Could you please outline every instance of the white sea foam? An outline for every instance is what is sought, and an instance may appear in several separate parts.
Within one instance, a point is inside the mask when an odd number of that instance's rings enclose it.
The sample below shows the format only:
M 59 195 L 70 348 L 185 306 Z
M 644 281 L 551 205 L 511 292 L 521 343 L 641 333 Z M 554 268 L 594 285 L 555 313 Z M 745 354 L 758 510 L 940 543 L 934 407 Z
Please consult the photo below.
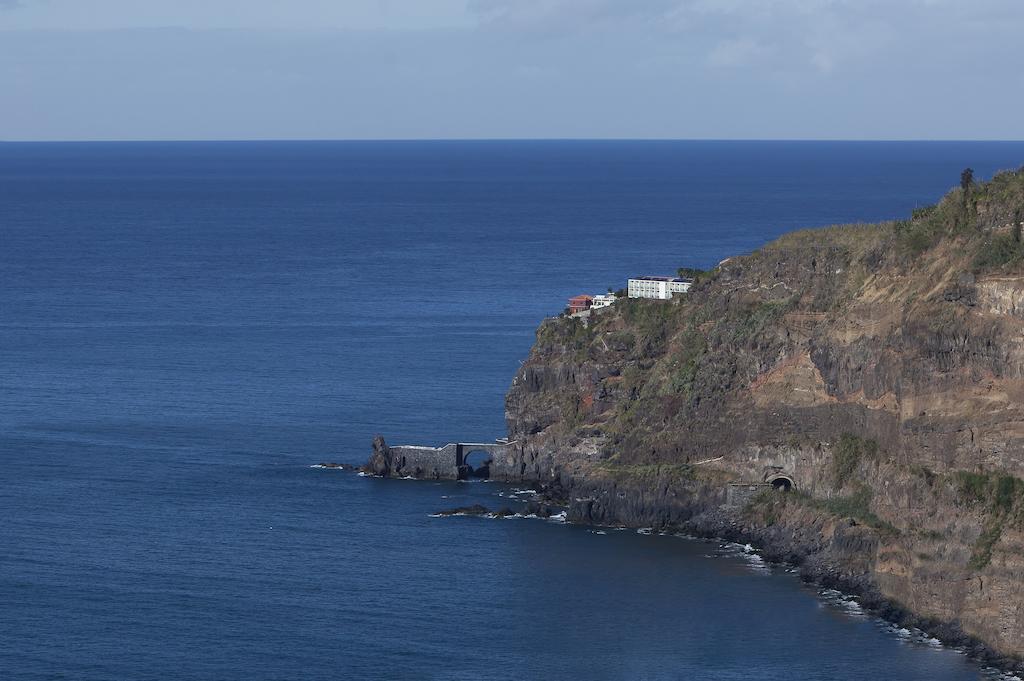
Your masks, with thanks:
M 495 513 L 489 513 L 486 517 L 494 518 L 513 519 L 529 519 L 534 520 L 539 519 L 557 523 L 564 523 L 566 520 L 566 516 L 565 511 L 545 518 L 533 513 L 527 514 L 519 513 L 515 513 L 503 515 L 499 515 Z
M 538 519 L 561 524 L 567 522 L 566 511 L 546 517 L 542 517 L 534 513 L 527 514 L 519 513 L 500 514 L 495 512 L 479 513 L 465 513 L 463 512 L 451 513 L 446 512 L 429 514 L 429 517 L 435 518 L 442 517 L 479 517 L 491 519 Z M 599 533 L 605 534 L 604 530 Z
M 830 606 L 843 611 L 848 615 L 857 618 L 867 618 L 868 614 L 854 597 L 834 589 L 824 589 L 819 591 L 819 596 L 824 603 Z
M 691 536 L 683 534 L 675 534 L 674 536 L 695 541 L 699 541 L 706 544 L 717 544 L 713 552 L 702 554 L 703 558 L 729 558 L 742 560 L 750 570 L 760 574 L 773 574 L 773 567 L 764 557 L 759 554 L 759 550 L 750 544 L 742 544 L 734 542 L 722 542 L 718 540 Z
M 636 530 L 637 535 L 638 534 L 645 535 L 649 535 L 653 534 L 653 528 L 649 527 L 644 527 L 646 528 L 640 528 Z
M 771 574 L 771 567 L 763 557 L 754 552 L 753 548 L 748 545 L 744 547 L 744 551 L 740 556 L 747 564 L 752 571 L 762 574 Z
M 903 640 L 935 648 L 939 648 L 943 647 L 942 642 L 921 630 L 914 628 L 901 627 L 895 624 L 885 623 L 883 627 L 885 631 Z M 956 652 L 967 653 L 963 648 L 956 648 Z

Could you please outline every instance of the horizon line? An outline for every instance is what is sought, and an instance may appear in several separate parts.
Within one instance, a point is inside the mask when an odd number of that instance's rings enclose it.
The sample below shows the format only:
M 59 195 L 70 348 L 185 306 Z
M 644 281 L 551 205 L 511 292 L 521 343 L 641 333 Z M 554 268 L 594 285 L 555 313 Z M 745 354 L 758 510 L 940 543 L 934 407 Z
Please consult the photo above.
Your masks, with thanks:
M 0 140 L 0 144 L 97 144 L 196 143 L 341 143 L 450 142 L 749 142 L 765 143 L 774 142 L 807 143 L 1024 143 L 1024 139 L 964 138 L 801 138 L 767 137 L 763 138 L 669 137 L 425 137 L 363 138 L 267 138 L 95 138 L 73 139 L 24 139 Z

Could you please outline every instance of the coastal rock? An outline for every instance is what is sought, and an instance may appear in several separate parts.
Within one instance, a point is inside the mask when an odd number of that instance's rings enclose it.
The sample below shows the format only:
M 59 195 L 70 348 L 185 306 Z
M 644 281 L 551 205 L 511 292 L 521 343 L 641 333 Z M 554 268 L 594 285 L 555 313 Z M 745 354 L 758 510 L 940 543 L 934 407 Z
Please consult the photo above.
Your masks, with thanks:
M 443 516 L 483 516 L 488 515 L 492 512 L 486 507 L 479 504 L 474 504 L 474 505 L 462 507 L 458 507 L 451 509 L 440 511 L 436 515 Z
M 545 519 L 550 518 L 563 510 L 551 504 L 534 500 L 530 500 L 524 507 L 522 514 L 528 516 L 534 516 Z
M 584 326 L 571 317 L 545 320 L 505 399 L 508 437 L 517 444 L 493 467 L 496 478 L 542 484 L 567 505 L 569 521 L 681 531 L 755 544 L 766 558 L 797 564 L 803 578 L 859 595 L 864 604 L 895 621 L 921 628 L 1003 667 L 1013 667 L 1024 654 L 1024 313 L 1024 248 L 990 217 L 1024 213 L 1024 173 L 1015 171 L 973 188 L 968 202 L 958 189 L 933 208 L 918 210 L 910 221 L 797 232 L 748 255 L 731 258 L 698 278 L 690 292 L 668 301 L 623 299 Z
M 547 506 L 543 507 L 546 509 L 542 515 L 528 509 L 518 512 L 506 506 L 494 511 L 480 504 L 473 504 L 475 505 L 454 508 L 437 512 L 437 515 L 442 517 L 459 516 L 468 516 L 502 518 L 514 517 L 515 516 L 522 517 L 534 513 L 540 517 L 549 518 L 552 514 Z
M 918 209 L 911 220 L 793 232 L 749 255 L 730 258 L 697 278 L 689 293 L 667 301 L 623 298 L 588 321 L 564 317 L 545 319 L 505 398 L 509 445 L 490 464 L 491 479 L 528 483 L 541 491 L 524 512 L 548 518 L 561 505 L 572 522 L 678 531 L 757 545 L 763 558 L 797 565 L 802 579 L 856 595 L 863 606 L 902 626 L 915 626 L 1002 669 L 1024 668 L 1024 331 L 1024 248 L 1006 216 L 1024 216 L 1024 171 L 998 174 L 990 183 L 954 191 L 933 207 Z M 376 475 L 438 477 L 425 458 L 406 462 L 377 436 L 366 470 Z
M 367 463 L 362 467 L 362 471 L 368 474 L 384 477 L 388 477 L 393 472 L 392 457 L 391 452 L 383 437 L 379 434 L 374 437 L 372 453 Z

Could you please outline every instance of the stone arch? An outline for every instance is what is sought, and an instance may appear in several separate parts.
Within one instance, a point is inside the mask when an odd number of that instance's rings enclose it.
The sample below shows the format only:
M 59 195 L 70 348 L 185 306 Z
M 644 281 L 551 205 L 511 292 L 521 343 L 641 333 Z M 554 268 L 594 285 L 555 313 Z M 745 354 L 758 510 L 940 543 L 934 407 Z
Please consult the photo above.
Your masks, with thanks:
M 781 473 L 777 473 L 767 477 L 765 480 L 766 483 L 772 486 L 773 490 L 777 491 L 788 492 L 796 489 L 795 483 L 791 476 Z
M 490 447 L 466 445 L 460 447 L 459 458 L 459 479 L 490 478 L 490 470 L 494 460 L 494 453 Z

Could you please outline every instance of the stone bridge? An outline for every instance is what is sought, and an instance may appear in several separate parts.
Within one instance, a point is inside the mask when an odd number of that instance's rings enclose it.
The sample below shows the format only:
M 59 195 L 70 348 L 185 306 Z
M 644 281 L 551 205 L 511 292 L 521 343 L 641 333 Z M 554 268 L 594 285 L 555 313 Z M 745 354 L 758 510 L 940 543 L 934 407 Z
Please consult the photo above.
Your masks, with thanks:
M 504 455 L 515 442 L 500 440 L 491 443 L 463 442 L 449 443 L 440 447 L 410 445 L 388 446 L 381 436 L 374 439 L 374 451 L 366 467 L 367 472 L 388 477 L 404 477 L 457 480 L 489 477 L 492 462 Z M 469 461 L 470 454 L 483 451 L 485 457 L 474 466 Z

